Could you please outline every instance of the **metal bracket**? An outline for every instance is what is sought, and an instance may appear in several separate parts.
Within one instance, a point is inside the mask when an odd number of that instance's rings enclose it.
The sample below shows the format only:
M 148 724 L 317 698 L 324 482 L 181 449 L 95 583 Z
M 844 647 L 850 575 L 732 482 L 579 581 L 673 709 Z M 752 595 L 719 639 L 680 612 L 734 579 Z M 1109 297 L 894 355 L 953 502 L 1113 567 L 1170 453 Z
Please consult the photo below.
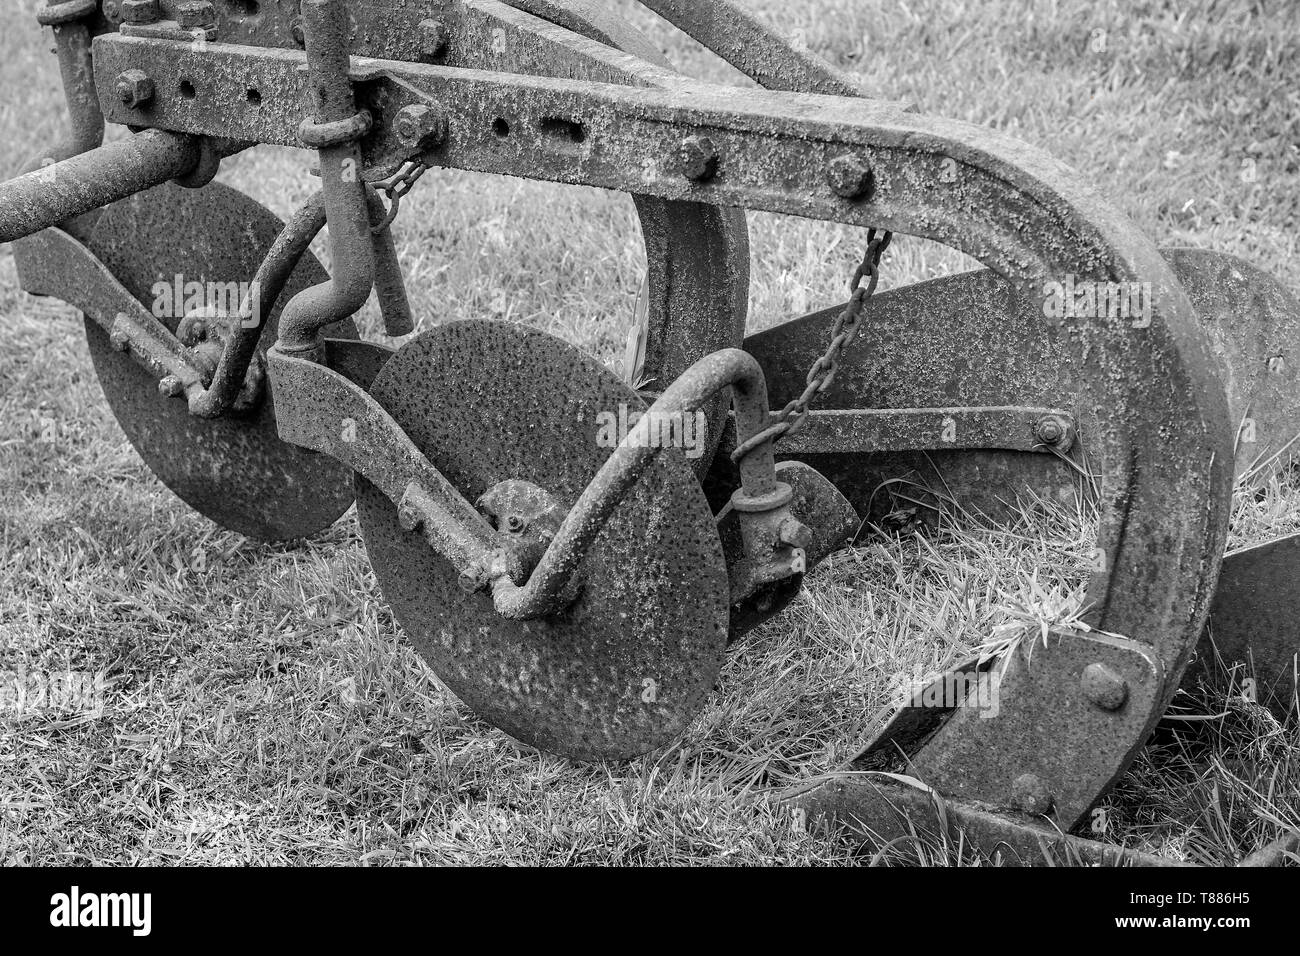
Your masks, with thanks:
M 14 244 L 21 287 L 30 294 L 58 297 L 84 313 L 108 332 L 115 347 L 130 352 L 133 358 L 162 381 L 174 379 L 179 389 L 187 393 L 202 389 L 204 382 L 198 364 L 187 348 L 127 290 L 89 250 L 69 234 L 57 229 L 48 229 Z
M 419 520 L 412 519 L 412 528 L 419 524 L 432 546 L 463 573 L 497 546 L 495 532 L 484 518 L 418 450 L 388 413 L 360 386 L 341 373 L 304 358 L 285 353 L 277 346 L 268 353 L 268 369 L 281 440 L 333 457 L 371 482 L 393 502 L 404 502 L 419 510 Z
M 1011 406 L 998 407 L 903 408 L 893 409 L 814 409 L 799 429 L 777 440 L 778 454 L 793 455 L 992 449 L 1065 455 L 1071 451 L 1078 435 L 1074 415 L 1060 409 Z M 735 448 L 734 424 L 730 422 L 721 447 L 728 449 Z
M 1050 817 L 1067 831 L 1077 824 L 1138 749 L 1162 711 L 1165 692 L 1164 668 L 1150 646 L 1115 635 L 1053 628 L 1043 638 L 1034 632 L 992 664 L 950 672 L 908 696 L 907 705 L 852 763 L 853 769 L 902 769 L 949 797 Z

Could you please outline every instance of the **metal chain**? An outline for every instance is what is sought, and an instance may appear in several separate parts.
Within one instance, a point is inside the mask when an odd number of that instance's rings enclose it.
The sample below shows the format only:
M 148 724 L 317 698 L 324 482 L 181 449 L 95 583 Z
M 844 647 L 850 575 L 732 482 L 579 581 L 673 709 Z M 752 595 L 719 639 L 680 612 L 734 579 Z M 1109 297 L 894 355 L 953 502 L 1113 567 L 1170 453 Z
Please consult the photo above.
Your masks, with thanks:
M 395 174 L 387 179 L 374 183 L 374 188 L 386 194 L 389 200 L 389 209 L 386 217 L 380 224 L 372 227 L 372 234 L 379 234 L 389 228 L 399 213 L 400 202 L 411 190 L 428 169 L 427 165 L 414 161 L 406 161 Z
M 784 407 L 771 426 L 761 431 L 737 447 L 732 454 L 732 460 L 738 463 L 755 449 L 768 441 L 775 441 L 800 429 L 805 422 L 815 399 L 830 388 L 839 370 L 844 351 L 852 345 L 868 312 L 868 305 L 879 283 L 879 264 L 894 235 L 888 231 L 878 234 L 876 228 L 868 231 L 868 245 L 862 262 L 856 270 L 850 283 L 851 299 L 832 327 L 830 342 L 825 352 L 813 363 L 806 377 L 806 386 L 802 394 Z

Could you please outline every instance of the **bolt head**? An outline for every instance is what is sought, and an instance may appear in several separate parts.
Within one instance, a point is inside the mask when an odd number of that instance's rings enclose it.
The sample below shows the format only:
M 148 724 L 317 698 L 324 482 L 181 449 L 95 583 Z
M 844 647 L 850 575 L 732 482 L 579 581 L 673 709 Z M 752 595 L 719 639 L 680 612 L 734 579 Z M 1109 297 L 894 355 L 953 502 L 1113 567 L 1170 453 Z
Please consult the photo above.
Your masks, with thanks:
M 1036 428 L 1036 437 L 1042 442 L 1048 444 L 1054 444 L 1064 436 L 1065 430 L 1062 423 L 1057 418 L 1049 417 L 1038 421 Z
M 526 521 L 522 516 L 515 514 L 511 514 L 506 517 L 505 526 L 507 532 L 514 534 L 519 534 L 526 530 L 528 525 Z
M 160 18 L 159 8 L 157 0 L 121 0 L 119 7 L 119 12 L 123 22 L 134 24 L 147 24 L 157 22 Z
M 1092 703 L 1103 710 L 1112 711 L 1119 710 L 1127 701 L 1129 694 L 1128 683 L 1123 677 L 1105 664 L 1093 663 L 1084 668 L 1081 684 L 1084 694 Z
M 689 136 L 683 142 L 679 151 L 679 158 L 682 174 L 690 180 L 700 182 L 710 180 L 716 175 L 720 159 L 718 150 L 710 138 L 703 136 Z
M 858 199 L 866 197 L 871 191 L 874 178 L 870 167 L 857 155 L 847 154 L 832 160 L 827 169 L 827 180 L 833 191 L 839 196 L 846 199 Z
M 165 377 L 160 381 L 158 386 L 160 394 L 165 397 L 172 398 L 178 397 L 184 393 L 184 387 L 181 381 L 177 377 L 169 375 Z
M 1012 785 L 1012 798 L 1017 808 L 1030 815 L 1044 815 L 1051 811 L 1053 799 L 1045 783 L 1036 775 L 1027 773 L 1016 778 Z
M 409 533 L 413 533 L 419 530 L 423 524 L 421 517 L 413 508 L 407 507 L 399 507 L 398 512 L 398 517 L 399 525 L 404 532 Z
M 216 13 L 215 8 L 211 0 L 186 0 L 176 6 L 176 15 L 178 24 L 183 28 L 190 29 L 211 27 L 216 25 Z
M 440 21 L 432 19 L 424 19 L 418 25 L 421 57 L 427 60 L 432 60 L 444 53 L 450 39 L 449 33 L 445 25 Z
M 134 109 L 144 106 L 154 98 L 155 92 L 153 81 L 142 70 L 132 69 L 121 73 L 116 80 L 116 91 L 120 100 L 127 108 Z
M 806 551 L 813 541 L 813 531 L 801 522 L 793 518 L 787 518 L 782 523 L 779 530 L 779 538 L 781 543 L 796 549 Z
M 426 150 L 438 145 L 446 139 L 447 131 L 447 118 L 441 111 L 424 104 L 416 104 L 405 107 L 398 112 L 393 125 L 394 132 L 402 145 L 411 149 Z
M 458 584 L 462 591 L 468 594 L 475 594 L 483 590 L 489 582 L 489 577 L 479 569 L 462 571 L 458 577 Z

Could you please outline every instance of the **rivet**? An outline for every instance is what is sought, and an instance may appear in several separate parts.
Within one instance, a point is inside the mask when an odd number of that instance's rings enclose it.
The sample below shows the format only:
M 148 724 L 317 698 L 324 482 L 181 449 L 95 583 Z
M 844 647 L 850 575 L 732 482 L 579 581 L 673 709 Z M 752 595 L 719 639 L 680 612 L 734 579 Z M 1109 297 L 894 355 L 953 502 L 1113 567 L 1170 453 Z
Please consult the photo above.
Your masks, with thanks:
M 700 182 L 710 180 L 716 175 L 720 159 L 718 150 L 711 139 L 705 136 L 693 135 L 683 140 L 679 152 L 680 167 L 683 175 L 690 180 Z
M 1116 711 L 1124 705 L 1129 695 L 1129 688 L 1126 680 L 1107 665 L 1100 663 L 1092 663 L 1084 669 L 1081 680 L 1082 689 L 1086 697 L 1094 704 L 1103 710 Z
M 871 169 L 858 155 L 846 154 L 831 161 L 827 169 L 827 180 L 834 192 L 841 197 L 847 199 L 857 199 L 865 197 L 871 190 L 874 178 Z
M 1043 782 L 1036 774 L 1026 773 L 1016 778 L 1012 786 L 1012 797 L 1017 808 L 1030 815 L 1045 815 L 1052 809 L 1053 797 Z

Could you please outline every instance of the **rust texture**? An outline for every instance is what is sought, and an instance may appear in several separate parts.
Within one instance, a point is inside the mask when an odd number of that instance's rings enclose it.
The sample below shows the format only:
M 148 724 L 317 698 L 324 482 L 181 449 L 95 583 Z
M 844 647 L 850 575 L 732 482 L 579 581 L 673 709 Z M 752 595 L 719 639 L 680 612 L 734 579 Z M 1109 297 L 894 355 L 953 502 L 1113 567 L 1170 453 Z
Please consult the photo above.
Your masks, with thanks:
M 405 529 L 392 498 L 366 479 L 358 479 L 358 508 L 366 543 L 386 599 L 416 647 L 444 681 L 478 714 L 526 743 L 582 759 L 624 758 L 670 742 L 697 713 L 717 677 L 727 640 L 728 578 L 722 549 L 700 486 L 679 449 L 664 449 L 648 465 L 584 554 L 582 593 L 563 613 L 531 620 L 514 620 L 497 613 L 490 592 L 466 593 L 456 567 L 429 547 L 423 535 Z M 423 333 L 386 363 L 370 392 L 437 471 L 468 501 L 476 501 L 507 479 L 529 482 L 572 510 L 601 470 L 613 450 L 600 446 L 598 415 L 646 407 L 633 391 L 592 359 L 545 334 L 503 324 L 465 321 Z
M 1026 813 L 1070 830 L 1125 769 L 1174 694 L 1206 620 L 1223 552 L 1234 467 L 1275 466 L 1297 409 L 1296 364 L 1287 360 L 1300 312 L 1286 291 L 1236 260 L 1154 246 L 1060 162 L 1003 134 L 862 97 L 854 84 L 729 1 L 644 0 L 647 5 L 766 88 L 728 89 L 676 75 L 647 41 L 591 0 L 307 0 L 293 6 L 124 0 L 111 21 L 83 0 L 65 0 L 40 11 L 54 28 L 72 124 L 46 166 L 0 187 L 0 242 L 66 225 L 17 247 L 23 286 L 82 305 L 95 368 L 125 433 L 167 486 L 224 526 L 269 539 L 314 533 L 348 508 L 353 472 L 363 530 L 383 592 L 422 655 L 476 712 L 525 742 L 584 760 L 630 756 L 671 741 L 703 705 L 727 642 L 788 604 L 808 567 L 853 534 L 882 480 L 937 471 L 968 508 L 994 513 L 1021 488 L 1071 493 L 1065 456 L 1097 475 L 1101 528 L 1085 630 L 1012 652 L 997 670 L 1001 719 L 985 722 L 968 708 L 904 708 L 855 766 L 904 768 L 972 810 L 964 820 L 987 839 L 1040 840 Z M 357 343 L 349 318 L 375 289 L 390 333 L 414 327 L 376 184 L 431 165 L 610 189 L 633 196 L 645 238 L 650 297 L 644 374 L 660 397 L 651 411 L 671 415 L 707 407 L 707 448 L 692 462 L 678 449 L 596 441 L 596 420 L 623 407 L 648 412 L 638 395 L 587 356 L 541 333 L 481 321 L 436 328 L 397 351 Z M 860 342 L 783 450 L 801 461 L 775 464 L 771 413 L 804 390 L 834 313 L 812 315 L 744 341 L 749 263 L 744 209 L 800 216 L 939 240 L 988 268 L 872 298 Z M 323 190 L 285 226 L 252 201 L 211 181 L 222 158 L 255 143 L 317 150 Z M 142 307 L 158 274 L 258 282 L 263 292 L 231 313 L 151 317 Z M 1253 573 L 1274 581 L 1292 564 L 1287 545 L 1237 559 L 1215 615 L 1219 636 L 1279 666 L 1288 650 L 1222 624 L 1260 604 L 1246 583 Z M 1048 289 L 1083 284 L 1142 289 L 1142 315 L 1053 313 Z M 853 808 L 886 821 L 881 798 L 838 781 L 808 806 L 831 817 Z M 758 446 L 734 468 L 720 455 L 729 397 L 736 405 L 733 446 Z M 328 221 L 334 273 L 327 276 L 305 248 Z M 1142 861 L 1067 839 L 1064 848 L 1110 862 Z M 104 119 L 140 131 L 127 141 L 101 146 Z M 239 322 L 254 304 L 263 322 Z

